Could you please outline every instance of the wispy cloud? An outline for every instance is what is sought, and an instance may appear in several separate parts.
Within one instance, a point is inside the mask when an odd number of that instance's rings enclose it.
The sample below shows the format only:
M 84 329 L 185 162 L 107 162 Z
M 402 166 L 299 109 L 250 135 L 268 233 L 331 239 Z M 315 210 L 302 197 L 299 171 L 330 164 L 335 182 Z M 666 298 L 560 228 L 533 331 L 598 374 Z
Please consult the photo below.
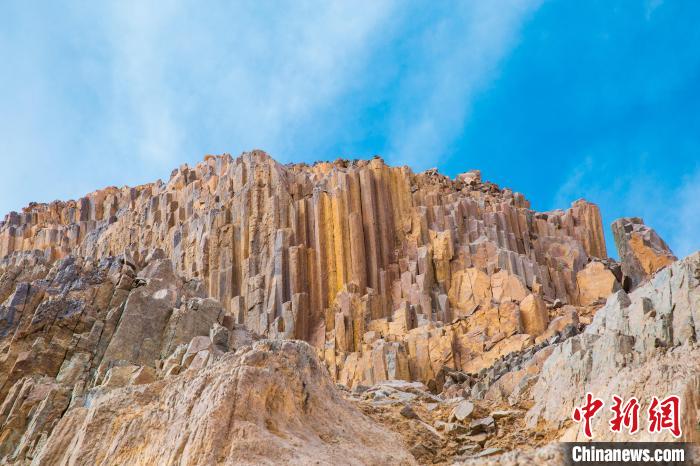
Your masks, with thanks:
M 651 17 L 656 10 L 663 5 L 664 1 L 665 0 L 646 0 L 645 15 L 647 21 L 651 19 Z
M 568 175 L 564 179 L 555 194 L 553 204 L 549 209 L 561 209 L 565 208 L 580 195 L 582 183 L 588 183 L 588 179 L 591 175 L 594 168 L 594 163 L 592 157 L 586 156 L 580 164 L 575 165 Z
M 389 144 L 391 159 L 425 169 L 440 159 L 467 122 L 473 99 L 497 76 L 499 65 L 517 43 L 521 27 L 542 2 L 538 0 L 524 1 L 467 2 L 449 4 L 458 11 L 451 11 L 440 21 L 426 29 L 417 44 L 422 50 L 425 60 L 420 68 L 412 70 L 403 81 L 400 98 L 409 103 L 399 106 L 402 112 L 394 115 Z M 421 100 L 413 99 L 417 94 Z
M 183 1 L 169 3 L 165 9 L 159 4 L 136 2 L 127 9 L 122 2 L 111 8 L 106 27 L 111 55 L 114 106 L 110 109 L 114 118 L 111 125 L 120 133 L 125 130 L 138 135 L 140 155 L 161 160 L 181 156 L 182 150 L 195 150 L 204 145 L 213 152 L 258 147 L 284 155 L 292 141 L 294 130 L 311 118 L 319 108 L 331 105 L 342 91 L 361 73 L 367 53 L 374 45 L 377 30 L 396 6 L 391 1 L 337 2 L 284 2 L 277 4 L 240 3 L 219 5 L 218 9 L 204 11 L 195 4 Z M 202 134 L 210 140 L 203 142 Z
M 398 4 L 390 0 L 350 2 L 223 2 L 203 7 L 194 1 L 180 0 L 165 2 L 115 2 L 95 4 L 74 3 L 38 10 L 21 3 L 8 3 L 0 20 L 0 47 L 5 65 L 14 72 L 0 75 L 0 98 L 5 104 L 0 115 L 0 156 L 6 169 L 21 175 L 0 185 L 0 216 L 33 200 L 41 201 L 78 196 L 107 184 L 135 184 L 166 175 L 180 163 L 199 160 L 204 153 L 237 152 L 254 148 L 266 149 L 280 158 L 289 160 L 291 149 L 320 136 L 312 131 L 322 109 L 336 105 L 339 97 L 366 73 L 366 58 L 379 43 L 380 31 Z M 38 173 L 35 167 L 52 168 Z
M 10 103 L 0 116 L 6 124 L 0 130 L 0 157 L 18 162 L 18 156 L 51 162 L 62 179 L 55 183 L 30 184 L 11 181 L 0 186 L 0 211 L 16 209 L 30 200 L 74 197 L 107 184 L 134 184 L 165 175 L 177 164 L 199 159 L 203 153 L 236 152 L 253 148 L 264 148 L 283 161 L 332 157 L 326 150 L 335 142 L 363 138 L 368 130 L 354 116 L 379 102 L 389 110 L 373 118 L 386 133 L 381 143 L 363 156 L 386 150 L 391 161 L 411 163 L 419 168 L 436 163 L 466 122 L 473 96 L 497 75 L 498 65 L 517 41 L 518 30 L 540 1 L 462 2 L 440 9 L 425 5 L 384 0 L 349 2 L 286 1 L 278 2 L 223 2 L 205 7 L 187 0 L 165 2 L 111 2 L 104 4 L 73 3 L 38 13 L 22 3 L 12 4 L 4 20 L 0 46 L 7 65 L 28 78 L 0 76 L 0 97 Z
M 176 30 L 169 30 L 178 18 L 188 19 L 187 13 L 180 2 L 160 4 L 134 1 L 110 5 L 106 10 L 104 29 L 111 86 L 100 87 L 108 104 L 108 115 L 107 130 L 115 142 L 125 135 L 131 136 L 121 142 L 125 151 L 130 150 L 139 157 L 156 162 L 177 163 L 185 134 L 183 109 L 171 83 L 178 78 L 169 65 L 173 58 L 173 41 L 167 38 L 172 34 L 177 34 Z

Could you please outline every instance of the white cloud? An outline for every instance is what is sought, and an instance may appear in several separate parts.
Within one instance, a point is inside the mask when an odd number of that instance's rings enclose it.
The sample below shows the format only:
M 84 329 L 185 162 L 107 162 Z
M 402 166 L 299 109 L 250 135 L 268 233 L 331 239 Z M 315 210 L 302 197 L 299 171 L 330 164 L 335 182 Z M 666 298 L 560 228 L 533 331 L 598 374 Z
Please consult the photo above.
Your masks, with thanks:
M 389 0 L 342 1 L 232 2 L 206 6 L 186 0 L 165 2 L 72 3 L 43 9 L 40 13 L 21 2 L 8 13 L 15 27 L 0 29 L 0 50 L 9 69 L 17 70 L 16 76 L 0 76 L 0 98 L 9 103 L 0 114 L 0 157 L 3 163 L 26 175 L 0 185 L 0 212 L 16 209 L 31 200 L 42 201 L 75 197 L 109 184 L 135 184 L 166 176 L 179 163 L 198 161 L 204 153 L 237 152 L 254 148 L 263 148 L 282 161 L 314 160 L 338 155 L 318 150 L 337 146 L 334 141 L 364 140 L 370 132 L 353 114 L 380 103 L 390 109 L 371 118 L 388 141 L 389 159 L 422 168 L 437 161 L 467 122 L 471 100 L 498 74 L 498 65 L 517 42 L 518 30 L 540 1 L 466 2 L 445 6 L 439 14 L 434 7 Z M 26 157 L 45 169 L 40 175 L 19 157 Z
M 136 124 L 140 135 L 140 151 L 144 156 L 162 159 L 182 146 L 187 134 L 201 129 L 209 138 L 212 151 L 258 148 L 282 152 L 290 147 L 288 141 L 294 128 L 304 123 L 320 108 L 331 105 L 340 93 L 347 88 L 361 71 L 366 54 L 371 50 L 377 29 L 387 18 L 395 5 L 389 1 L 340 2 L 307 2 L 271 4 L 237 3 L 206 12 L 189 2 L 174 2 L 164 11 L 160 4 L 135 3 L 128 8 L 121 2 L 114 7 L 107 28 L 114 55 L 113 67 L 116 100 L 121 103 L 115 107 L 116 129 Z
M 379 30 L 396 7 L 392 0 L 352 2 L 241 2 L 206 5 L 180 0 L 168 2 L 114 2 L 110 4 L 67 4 L 38 11 L 25 4 L 12 4 L 5 18 L 13 21 L 0 30 L 0 51 L 9 72 L 0 77 L 0 99 L 6 103 L 0 113 L 0 160 L 7 170 L 20 175 L 0 185 L 0 211 L 16 210 L 30 202 L 76 197 L 108 184 L 136 184 L 165 176 L 180 163 L 198 161 L 204 153 L 237 152 L 258 147 L 283 158 L 299 136 L 292 131 L 307 126 L 321 108 L 335 105 L 337 99 L 363 72 L 366 56 L 373 49 Z
M 169 83 L 167 63 L 172 57 L 166 32 L 169 26 L 179 16 L 185 16 L 181 4 L 164 2 L 160 4 L 133 1 L 113 4 L 106 11 L 105 33 L 110 52 L 110 80 L 112 85 L 106 88 L 109 103 L 110 129 L 114 140 L 118 140 L 122 134 L 130 134 L 131 138 L 121 143 L 130 145 L 129 149 L 141 158 L 152 159 L 156 162 L 178 163 L 177 157 L 182 146 L 184 130 L 176 114 L 181 109 Z

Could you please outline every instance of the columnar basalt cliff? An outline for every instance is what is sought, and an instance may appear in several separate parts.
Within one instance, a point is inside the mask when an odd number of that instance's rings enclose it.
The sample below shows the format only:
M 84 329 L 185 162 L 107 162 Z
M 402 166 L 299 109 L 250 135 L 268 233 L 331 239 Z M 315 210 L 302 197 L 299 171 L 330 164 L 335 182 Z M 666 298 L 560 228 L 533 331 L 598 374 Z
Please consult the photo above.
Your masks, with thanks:
M 462 369 L 493 345 L 522 346 L 524 333 L 535 337 L 546 331 L 549 317 L 545 301 L 590 305 L 611 290 L 591 289 L 588 271 L 577 277 L 591 260 L 607 257 L 598 207 L 580 200 L 567 210 L 536 214 L 522 195 L 480 180 L 479 172 L 464 173 L 452 181 L 433 170 L 414 175 L 408 168 L 391 168 L 379 160 L 283 166 L 258 150 L 240 157 L 210 156 L 193 168 L 182 166 L 168 180 L 132 188 L 98 190 L 77 201 L 30 205 L 22 214 L 10 214 L 0 229 L 0 254 L 10 264 L 27 251 L 40 251 L 47 262 L 70 255 L 98 259 L 125 253 L 139 265 L 154 248 L 161 248 L 173 263 L 176 274 L 186 279 L 202 279 L 207 295 L 218 300 L 236 321 L 258 333 L 275 337 L 303 339 L 324 350 L 333 373 L 347 382 L 372 382 L 389 378 L 419 379 L 431 383 L 444 364 Z M 468 325 L 454 321 L 476 312 L 476 320 L 510 322 L 494 332 L 482 325 Z M 595 270 L 595 282 L 607 269 Z
M 132 188 L 106 188 L 75 201 L 34 204 L 0 222 L 0 458 L 9 463 L 104 464 L 124 462 L 148 464 L 161 457 L 168 464 L 261 464 L 281 455 L 300 465 L 323 454 L 328 464 L 342 459 L 353 464 L 436 462 L 487 449 L 497 425 L 509 421 L 526 431 L 524 412 L 537 401 L 529 422 L 548 422 L 556 432 L 559 413 L 547 409 L 547 394 L 533 400 L 563 370 L 551 361 L 575 341 L 588 341 L 591 328 L 602 329 L 598 308 L 642 284 L 675 259 L 660 238 L 646 227 L 619 225 L 616 230 L 622 265 L 608 258 L 599 209 L 582 199 L 564 211 L 534 212 L 524 196 L 482 180 L 477 170 L 450 179 L 431 169 L 420 174 L 379 160 L 283 165 L 258 150 L 238 157 L 208 156 L 194 167 L 181 166 L 169 179 Z M 392 400 L 412 410 L 410 403 L 439 404 L 439 409 L 415 405 L 416 412 L 401 410 L 399 418 L 414 427 L 395 427 Z M 502 404 L 521 409 L 470 421 L 471 415 Z M 318 414 L 335 406 L 342 417 L 334 429 Z M 478 405 L 470 409 L 449 404 L 466 397 Z M 179 428 L 157 426 L 159 417 L 171 418 Z M 344 401 L 332 386 L 331 380 L 348 389 Z M 388 428 L 412 437 L 402 443 Z M 188 413 L 195 413 L 194 425 L 185 426 Z M 674 332 L 681 342 L 695 337 Z M 109 420 L 112 415 L 140 421 Z

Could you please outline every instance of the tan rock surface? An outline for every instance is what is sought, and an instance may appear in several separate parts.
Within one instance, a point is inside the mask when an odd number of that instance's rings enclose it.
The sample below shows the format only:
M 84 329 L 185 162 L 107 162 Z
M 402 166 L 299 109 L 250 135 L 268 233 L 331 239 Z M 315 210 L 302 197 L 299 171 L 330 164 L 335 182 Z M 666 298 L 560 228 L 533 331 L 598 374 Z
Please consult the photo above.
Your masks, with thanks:
M 404 464 L 414 464 L 413 458 L 398 442 L 396 436 L 374 424 L 337 393 L 311 348 L 303 342 L 261 341 L 234 354 L 230 353 L 202 371 L 187 371 L 180 375 L 153 383 L 94 394 L 88 406 L 72 408 L 62 418 L 31 464 L 119 465 L 184 464 L 192 465 L 217 464 L 256 465 L 265 464 Z
M 636 287 L 646 280 L 657 271 L 677 260 L 668 246 L 660 236 L 651 228 L 644 224 L 641 218 L 621 218 L 612 223 L 612 229 L 622 268 L 623 273 L 629 282 L 626 288 L 627 292 Z
M 182 166 L 167 180 L 131 188 L 106 188 L 75 201 L 34 204 L 0 222 L 0 460 L 12 464 L 212 464 L 273 464 L 281 458 L 292 464 L 391 464 L 471 462 L 514 464 L 530 461 L 557 462 L 559 451 L 543 445 L 560 438 L 578 438 L 566 420 L 583 386 L 601 391 L 611 384 L 626 393 L 682 391 L 689 410 L 694 409 L 698 310 L 696 258 L 668 265 L 675 259 L 657 234 L 635 222 L 622 223 L 623 268 L 607 258 L 599 210 L 581 199 L 565 211 L 533 212 L 524 196 L 482 180 L 477 170 L 450 179 L 432 170 L 415 174 L 405 167 L 388 167 L 381 159 L 281 165 L 259 150 L 238 157 L 208 156 L 194 167 Z M 649 282 L 629 295 L 622 290 L 623 274 L 630 284 Z M 544 448 L 503 453 L 525 445 Z
M 378 158 L 366 161 L 281 165 L 259 150 L 234 159 L 227 155 L 209 156 L 195 167 L 181 166 L 169 179 L 132 188 L 106 188 L 76 201 L 29 205 L 21 214 L 10 213 L 0 225 L 0 268 L 4 263 L 9 272 L 31 252 L 50 266 L 58 259 L 71 255 L 98 260 L 122 253 L 134 270 L 144 268 L 151 258 L 171 260 L 171 273 L 184 283 L 195 280 L 200 286 L 192 296 L 209 297 L 221 303 L 220 315 L 191 310 L 173 302 L 177 294 L 144 276 L 145 286 L 131 293 L 124 312 L 130 318 L 115 327 L 122 309 L 115 310 L 104 325 L 111 338 L 97 375 L 101 378 L 111 362 L 125 360 L 140 366 L 152 366 L 196 333 L 204 333 L 214 320 L 223 325 L 222 317 L 271 338 L 296 338 L 308 341 L 322 354 L 332 374 L 353 385 L 397 377 L 422 380 L 431 387 L 440 388 L 442 367 L 459 369 L 506 338 L 523 330 L 517 320 L 518 304 L 533 292 L 548 300 L 576 304 L 579 294 L 576 275 L 592 257 L 606 257 L 599 210 L 585 201 L 576 201 L 569 210 L 536 214 L 522 195 L 481 180 L 477 171 L 451 180 L 432 170 L 416 174 L 404 167 L 391 168 Z M 139 294 L 159 295 L 151 312 L 143 315 Z M 452 325 L 454 318 L 470 317 L 480 306 L 479 325 Z M 538 310 L 534 333 L 545 330 Z M 129 288 L 135 276 L 123 279 L 121 288 Z M 369 338 L 383 343 L 366 342 L 365 333 L 374 332 Z M 206 320 L 192 319 L 207 313 Z
M 698 442 L 697 426 L 700 399 L 698 392 L 700 365 L 700 350 L 696 345 L 700 307 L 700 252 L 659 271 L 651 280 L 628 295 L 621 290 L 609 297 L 605 306 L 596 313 L 593 323 L 582 334 L 572 338 L 557 346 L 545 363 L 533 392 L 534 405 L 528 414 L 530 426 L 542 419 L 557 427 L 568 428 L 564 438 L 570 440 L 584 438 L 579 424 L 571 425 L 570 417 L 573 407 L 581 405 L 587 391 L 610 403 L 614 393 L 626 400 L 633 396 L 637 397 L 645 410 L 652 396 L 662 398 L 674 394 L 681 398 L 682 440 Z M 637 441 L 672 441 L 674 437 L 667 431 L 651 434 L 644 429 L 632 437 L 626 432 L 613 434 L 607 426 L 610 415 L 608 410 L 593 426 L 594 439 L 601 441 L 630 439 Z
M 549 323 L 549 314 L 545 303 L 539 295 L 530 294 L 520 303 L 520 314 L 524 333 L 534 336 L 537 336 L 541 334 L 546 330 Z

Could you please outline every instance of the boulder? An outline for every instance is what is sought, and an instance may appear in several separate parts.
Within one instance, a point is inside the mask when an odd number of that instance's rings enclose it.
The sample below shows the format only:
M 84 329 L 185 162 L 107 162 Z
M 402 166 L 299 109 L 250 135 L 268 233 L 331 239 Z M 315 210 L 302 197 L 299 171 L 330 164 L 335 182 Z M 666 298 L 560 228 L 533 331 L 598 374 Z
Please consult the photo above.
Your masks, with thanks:
M 470 417 L 474 410 L 474 404 L 467 400 L 463 400 L 456 405 L 453 409 L 449 417 L 449 421 L 452 422 L 455 420 L 461 422 Z
M 621 218 L 614 221 L 612 225 L 612 231 L 620 260 L 625 283 L 624 284 L 627 291 L 635 288 L 645 281 L 655 272 L 677 260 L 664 240 L 650 227 L 644 224 L 643 219 L 636 218 Z
M 475 435 L 477 434 L 491 432 L 495 430 L 496 426 L 494 418 L 490 416 L 486 416 L 488 417 L 473 420 L 469 425 L 469 430 L 470 435 Z

